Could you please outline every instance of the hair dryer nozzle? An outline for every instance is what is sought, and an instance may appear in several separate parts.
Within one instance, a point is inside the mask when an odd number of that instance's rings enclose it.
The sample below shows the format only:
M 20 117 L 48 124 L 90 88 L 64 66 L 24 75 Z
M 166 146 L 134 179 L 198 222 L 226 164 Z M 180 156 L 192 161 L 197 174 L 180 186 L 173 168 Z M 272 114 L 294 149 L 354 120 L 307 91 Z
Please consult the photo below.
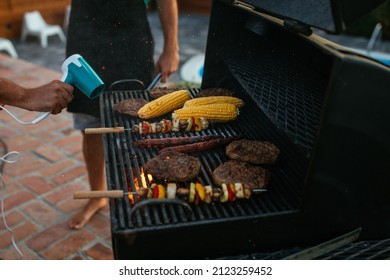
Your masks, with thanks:
M 66 59 L 63 63 L 61 67 L 62 73 L 63 71 L 63 76 L 61 80 L 65 82 L 73 85 L 80 89 L 85 95 L 91 99 L 93 99 L 100 95 L 103 91 L 105 87 L 104 83 L 82 56 L 78 54 L 74 54 Z

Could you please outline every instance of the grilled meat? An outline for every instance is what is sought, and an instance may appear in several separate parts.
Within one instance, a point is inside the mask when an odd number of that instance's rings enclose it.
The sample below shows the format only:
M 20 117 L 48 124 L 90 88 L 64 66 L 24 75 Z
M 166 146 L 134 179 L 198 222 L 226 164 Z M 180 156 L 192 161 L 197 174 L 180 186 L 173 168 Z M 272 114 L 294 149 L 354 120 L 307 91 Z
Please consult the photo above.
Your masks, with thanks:
M 144 99 L 125 99 L 113 105 L 113 110 L 123 114 L 125 114 L 133 116 L 138 117 L 138 110 L 145 105 L 148 101 Z
M 196 136 L 192 136 L 174 137 L 161 138 L 149 139 L 151 138 L 135 140 L 134 144 L 138 147 L 148 148 L 151 147 L 167 147 L 187 144 L 191 144 L 195 143 L 208 141 L 214 139 L 220 139 L 221 137 L 222 136 L 212 135 L 200 135 Z
M 157 156 L 148 161 L 144 166 L 145 172 L 151 175 L 154 179 L 159 180 L 163 180 L 184 182 L 189 181 L 193 179 L 197 176 L 199 172 L 201 167 L 201 163 L 199 159 L 195 157 L 182 153 L 178 152 L 167 152 L 162 155 Z
M 207 88 L 209 89 L 204 89 L 199 92 L 196 96 L 197 97 L 201 97 L 218 96 L 233 96 L 233 94 L 230 90 L 223 88 Z
M 270 175 L 269 171 L 259 166 L 252 165 L 247 163 L 234 160 L 230 160 L 224 163 L 223 163 L 216 168 L 213 172 L 213 180 L 216 185 L 221 186 L 223 182 L 226 184 L 232 182 L 240 182 L 246 187 L 252 189 L 261 188 L 265 188 L 268 183 Z
M 151 98 L 156 99 L 162 96 L 175 91 L 179 90 L 179 88 L 175 87 L 154 87 L 149 93 L 150 97 L 153 97 Z
M 163 154 L 170 151 L 175 151 L 185 153 L 191 153 L 203 151 L 213 149 L 215 149 L 223 145 L 225 145 L 229 143 L 235 139 L 235 137 L 225 137 L 223 138 L 219 137 L 219 138 L 207 140 L 205 141 L 199 141 L 195 143 L 191 143 L 180 145 L 173 146 L 169 147 L 166 147 L 160 150 L 160 154 Z
M 231 142 L 226 148 L 226 155 L 231 159 L 245 162 L 255 164 L 274 164 L 277 160 L 279 156 L 280 152 L 277 146 L 272 143 L 265 141 L 259 141 L 244 139 Z

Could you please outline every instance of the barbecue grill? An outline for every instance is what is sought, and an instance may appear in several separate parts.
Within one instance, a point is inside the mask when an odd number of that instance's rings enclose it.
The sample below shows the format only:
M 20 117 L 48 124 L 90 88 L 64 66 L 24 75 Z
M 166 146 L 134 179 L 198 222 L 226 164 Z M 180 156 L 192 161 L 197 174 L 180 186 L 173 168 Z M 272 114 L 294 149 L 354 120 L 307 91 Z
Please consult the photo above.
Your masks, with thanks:
M 158 155 L 158 148 L 137 148 L 133 141 L 142 138 L 157 138 L 199 135 L 239 136 L 254 140 L 271 141 L 281 149 L 281 155 L 276 165 L 267 167 L 272 174 L 266 193 L 252 195 L 250 199 L 223 203 L 188 205 L 164 202 L 142 204 L 134 197 L 134 205 L 127 197 L 110 200 L 111 230 L 114 255 L 116 259 L 194 259 L 217 258 L 230 255 L 276 251 L 288 248 L 304 248 L 335 237 L 360 226 L 362 240 L 378 240 L 390 237 L 390 189 L 387 182 L 387 172 L 390 168 L 390 116 L 388 112 L 390 80 L 389 68 L 378 62 L 345 49 L 311 33 L 311 25 L 336 33 L 347 23 L 372 7 L 373 3 L 361 5 L 353 2 L 354 10 L 349 10 L 346 0 L 340 8 L 334 1 L 320 1 L 316 4 L 307 5 L 308 1 L 286 1 L 295 3 L 286 11 L 280 1 L 238 1 L 215 1 L 211 12 L 203 79 L 201 88 L 221 87 L 229 89 L 238 97 L 244 100 L 245 105 L 236 121 L 215 125 L 204 131 L 187 133 L 179 132 L 141 136 L 126 130 L 122 133 L 104 135 L 104 142 L 108 189 L 133 192 L 139 187 L 150 187 L 151 181 L 143 172 L 144 163 Z M 128 98 L 143 98 L 149 100 L 148 90 L 122 90 L 104 93 L 100 98 L 103 127 L 132 127 L 141 121 L 137 118 L 124 116 L 113 111 L 113 104 Z M 195 153 L 203 165 L 197 179 L 204 185 L 213 185 L 212 170 L 228 159 L 223 147 L 211 151 Z M 292 7 L 311 8 L 307 23 L 304 20 L 306 15 L 293 11 Z M 193 98 L 201 89 L 189 89 Z M 296 14 L 294 18 L 285 14 L 289 11 Z M 327 11 L 313 15 L 314 11 L 323 11 Z M 157 119 L 171 118 L 167 115 Z

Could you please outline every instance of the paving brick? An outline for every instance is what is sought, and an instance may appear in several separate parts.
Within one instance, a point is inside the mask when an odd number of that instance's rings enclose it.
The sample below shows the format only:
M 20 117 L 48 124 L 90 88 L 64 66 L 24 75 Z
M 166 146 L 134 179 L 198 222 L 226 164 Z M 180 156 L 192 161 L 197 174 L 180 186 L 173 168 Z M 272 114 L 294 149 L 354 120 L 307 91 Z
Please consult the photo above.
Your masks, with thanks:
M 80 141 L 76 142 L 75 142 L 71 145 L 64 147 L 64 151 L 65 151 L 67 155 L 73 155 L 80 152 L 82 149 L 82 142 L 80 138 Z M 81 158 L 82 160 L 84 159 L 82 158 Z
M 68 137 L 65 137 L 57 141 L 53 142 L 53 145 L 58 146 L 56 147 L 62 148 L 68 146 L 73 146 L 75 142 L 76 143 L 77 143 L 81 141 L 81 135 L 72 135 Z
M 61 171 L 68 169 L 72 166 L 73 166 L 77 163 L 75 161 L 68 158 L 64 158 L 62 161 L 50 164 L 51 165 L 46 166 L 39 170 L 39 174 L 43 176 L 44 177 L 50 177 L 56 174 Z
M 22 176 L 34 171 L 38 170 L 48 165 L 48 162 L 42 160 L 37 158 L 35 160 L 31 161 L 25 161 L 22 159 L 23 157 L 17 163 L 13 164 L 12 168 L 13 169 L 9 168 L 8 173 L 11 177 Z
M 12 227 L 11 228 L 14 234 L 14 239 L 17 246 L 23 238 L 31 235 L 37 228 L 34 224 L 26 220 L 22 223 L 16 226 Z M 0 249 L 5 248 L 11 245 L 12 244 L 11 233 L 5 230 L 0 232 Z
M 56 131 L 57 133 L 61 131 L 66 130 L 72 127 L 74 127 L 73 126 L 72 122 L 66 119 L 65 119 L 63 115 L 55 115 L 57 116 L 52 116 L 52 119 L 55 120 L 48 125 L 46 125 L 46 129 L 52 131 Z
M 93 234 L 89 233 L 84 230 L 80 230 L 76 231 L 73 231 L 72 235 L 68 235 L 65 239 L 61 241 L 57 244 L 51 247 L 40 252 L 45 259 L 52 260 L 60 260 L 67 259 L 67 257 L 77 253 L 83 251 L 83 247 L 94 239 L 95 237 Z
M 42 142 L 34 139 L 25 134 L 18 137 L 15 137 L 11 140 L 13 141 L 9 143 L 9 149 L 11 150 L 15 150 L 21 152 L 28 150 L 32 150 L 40 146 Z
M 42 139 L 42 141 L 46 143 L 49 142 L 51 143 L 53 139 L 57 139 L 61 136 L 58 136 L 58 133 L 45 129 L 43 130 L 38 130 L 34 131 L 34 136 L 40 139 Z M 46 141 L 44 140 L 49 139 Z
M 86 251 L 86 254 L 93 259 L 98 260 L 113 260 L 113 254 L 112 249 L 100 243 L 98 243 Z
M 50 225 L 61 219 L 62 215 L 62 214 L 57 211 L 53 208 L 49 206 L 42 201 L 39 201 L 35 200 L 22 207 L 23 212 L 27 215 L 33 220 L 40 225 L 45 227 Z
M 2 230 L 1 232 L 0 230 L 0 250 L 4 250 L 12 244 L 11 235 L 11 233 L 10 232 L 6 230 Z
M 19 136 L 21 132 L 17 129 L 15 127 L 7 126 L 6 127 L 2 127 L 2 128 L 0 131 L 0 137 L 6 144 L 11 141 L 12 141 L 12 139 L 17 137 Z
M 0 258 L 4 260 L 36 260 L 40 259 L 38 255 L 35 253 L 31 251 L 25 246 L 22 244 L 17 244 L 18 249 L 22 252 L 22 256 L 20 256 L 16 249 L 11 245 L 7 249 L 2 251 L 0 249 Z
M 46 181 L 43 177 L 34 175 L 30 176 L 28 176 L 21 179 L 20 182 L 26 187 L 35 192 L 39 194 L 42 194 L 51 191 L 53 188 L 54 190 L 54 185 Z
M 108 212 L 108 207 L 99 211 L 99 213 L 92 218 L 88 224 L 88 227 L 92 228 L 93 232 L 97 234 L 102 237 L 111 236 L 110 218 L 103 214 Z
M 64 172 L 57 176 L 53 178 L 52 182 L 56 185 L 59 185 L 64 184 L 73 180 L 79 177 L 86 175 L 86 168 L 83 166 L 77 166 L 73 168 L 72 168 L 69 170 L 65 172 Z
M 25 217 L 18 211 L 17 210 L 5 214 L 5 217 L 7 225 L 12 228 L 13 227 L 18 224 L 24 221 Z M 1 230 L 5 229 L 3 218 L 1 218 L 0 221 L 0 228 Z
M 16 161 L 13 163 L 8 163 L 6 164 L 4 169 L 6 173 L 10 174 L 12 170 L 16 169 L 21 166 L 26 165 L 28 165 L 33 162 L 36 161 L 36 156 L 32 157 L 30 152 L 21 152 L 16 150 L 11 147 L 8 147 L 8 151 L 11 152 L 19 152 L 19 159 L 13 159 Z
M 72 199 L 73 201 L 73 193 L 76 191 L 80 191 L 85 189 L 85 187 L 82 183 L 78 182 L 76 182 L 60 188 L 56 188 L 56 190 L 45 196 L 44 197 L 45 200 L 54 205 L 55 205 L 62 201 Z
M 36 251 L 41 251 L 64 238 L 69 234 L 73 233 L 68 227 L 66 223 L 60 223 L 49 227 L 45 230 L 44 230 L 33 236 L 27 240 L 26 241 L 27 246 L 33 250 Z
M 14 178 L 10 178 L 8 175 L 4 175 L 3 173 L 3 177 L 5 180 L 5 184 L 6 188 L 5 195 L 5 199 L 8 199 L 8 197 L 25 189 L 19 184 L 19 182 L 14 181 Z
M 12 149 L 21 153 L 28 150 L 33 150 L 37 147 L 39 147 L 42 143 L 43 142 L 30 138 L 32 137 L 22 137 L 18 139 L 18 142 L 14 141 L 12 141 L 12 146 L 9 147 L 12 148 Z M 25 140 L 27 141 L 24 141 Z
M 34 153 L 41 157 L 42 157 L 51 162 L 53 162 L 60 161 L 64 156 L 57 148 L 51 145 L 45 144 L 40 146 L 35 149 Z
M 84 163 L 84 156 L 82 152 L 77 152 L 79 153 L 72 154 L 72 157 L 75 159 L 79 160 L 79 161 Z
M 72 213 L 76 211 L 78 211 L 83 208 L 87 201 L 88 200 L 82 199 L 74 199 L 71 197 L 63 197 L 61 201 L 58 202 L 56 206 L 57 206 L 58 209 L 65 213 Z
M 66 128 L 68 129 L 65 129 L 61 131 L 64 136 L 68 136 L 75 132 L 75 129 L 71 128 Z
M 24 223 L 13 228 L 13 230 L 15 234 L 15 241 L 17 242 L 29 236 L 30 236 L 36 231 L 37 227 L 31 222 L 27 220 L 26 219 Z
M 34 196 L 31 192 L 25 191 L 20 191 L 20 192 L 10 195 L 5 201 L 4 209 L 5 211 L 6 212 L 11 209 L 18 207 L 27 202 L 30 201 L 35 198 L 35 194 Z

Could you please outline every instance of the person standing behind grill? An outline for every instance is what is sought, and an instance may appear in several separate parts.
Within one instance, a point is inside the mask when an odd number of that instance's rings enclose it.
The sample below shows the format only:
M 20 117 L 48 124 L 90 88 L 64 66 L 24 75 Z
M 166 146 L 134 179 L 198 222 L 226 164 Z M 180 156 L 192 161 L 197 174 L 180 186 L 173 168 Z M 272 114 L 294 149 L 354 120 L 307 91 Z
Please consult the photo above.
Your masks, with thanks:
M 102 79 L 106 85 L 122 79 L 134 79 L 141 80 L 146 86 L 152 81 L 153 73 L 162 72 L 161 82 L 167 82 L 169 76 L 177 70 L 179 63 L 178 27 L 178 9 L 176 0 L 157 0 L 158 11 L 163 32 L 164 43 L 162 53 L 154 65 L 154 44 L 152 34 L 147 18 L 147 10 L 144 0 L 117 0 L 113 1 L 103 0 L 86 1 L 82 0 L 72 0 L 68 31 L 68 35 L 66 52 L 67 56 L 77 53 L 83 56 Z M 103 140 L 102 135 L 84 134 L 84 128 L 101 127 L 99 103 L 99 99 L 91 100 L 75 89 L 74 98 L 68 107 L 68 111 L 73 113 L 74 127 L 81 130 L 83 134 L 83 153 L 88 174 L 88 178 L 91 190 L 106 190 L 106 184 L 104 162 Z M 68 222 L 69 227 L 73 229 L 79 229 L 89 222 L 93 215 L 106 206 L 108 199 L 101 198 L 97 199 L 90 199 L 82 210 L 74 215 Z

